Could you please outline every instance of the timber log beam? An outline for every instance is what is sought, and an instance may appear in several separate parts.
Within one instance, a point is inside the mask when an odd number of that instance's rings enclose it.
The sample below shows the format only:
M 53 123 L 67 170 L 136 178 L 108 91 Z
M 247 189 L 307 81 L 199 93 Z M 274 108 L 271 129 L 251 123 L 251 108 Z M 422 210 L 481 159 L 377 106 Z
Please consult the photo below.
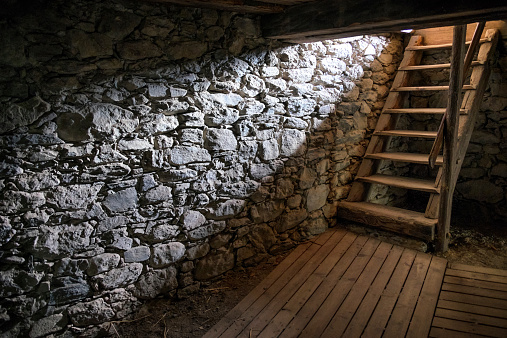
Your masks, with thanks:
M 381 0 L 374 1 L 368 0 L 323 0 L 289 7 L 282 13 L 263 16 L 262 22 L 263 36 L 265 37 L 293 42 L 306 42 L 368 34 L 375 34 L 399 31 L 403 29 L 414 29 L 463 24 L 479 21 L 507 19 L 507 2 L 503 0 Z

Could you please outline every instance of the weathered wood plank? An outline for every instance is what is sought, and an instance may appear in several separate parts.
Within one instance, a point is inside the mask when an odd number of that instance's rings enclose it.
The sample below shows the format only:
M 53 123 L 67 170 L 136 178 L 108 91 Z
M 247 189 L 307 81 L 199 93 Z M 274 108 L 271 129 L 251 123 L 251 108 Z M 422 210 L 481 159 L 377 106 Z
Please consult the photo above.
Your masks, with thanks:
M 467 323 L 462 321 L 449 319 L 445 318 L 435 317 L 433 321 L 433 326 L 451 330 L 461 332 L 485 336 L 503 338 L 507 336 L 507 329 L 500 328 L 484 325 L 480 325 L 472 323 Z
M 461 285 L 468 286 L 475 286 L 484 289 L 488 289 L 502 291 L 507 292 L 507 284 L 484 281 L 466 278 L 457 277 L 451 276 L 447 276 L 443 279 L 445 283 Z
M 364 202 L 339 202 L 337 216 L 376 227 L 380 227 L 392 231 L 424 239 L 431 240 L 434 238 L 434 233 L 436 224 L 436 220 L 427 218 L 421 213 L 393 207 Z
M 408 275 L 415 258 L 416 258 L 416 252 L 409 250 L 405 250 L 397 266 L 376 307 L 363 332 L 363 337 L 381 337 L 384 331 L 384 329 L 394 307 Z
M 454 172 L 456 164 L 458 134 L 459 124 L 459 112 L 462 102 L 462 94 L 463 60 L 465 51 L 464 44 L 466 33 L 466 26 L 456 26 L 454 29 L 453 44 L 451 60 L 451 70 L 449 88 L 449 92 L 446 115 L 444 115 L 445 123 L 443 138 L 445 141 L 443 145 L 443 154 L 444 158 L 442 170 L 442 178 L 440 184 L 440 204 L 438 222 L 437 250 L 445 253 L 448 249 L 450 234 L 450 222 L 452 206 L 452 198 L 454 190 Z M 435 151 L 437 142 L 436 141 L 430 156 L 430 166 L 433 166 L 438 151 Z
M 497 43 L 499 38 L 499 34 L 497 30 L 488 30 L 485 34 L 491 41 L 482 45 L 478 53 L 477 60 L 485 62 L 483 66 L 474 67 L 470 79 L 471 85 L 475 86 L 477 90 L 467 92 L 463 104 L 461 108 L 465 108 L 470 112 L 466 115 L 460 117 L 458 134 L 459 144 L 456 157 L 457 163 L 455 166 L 453 175 L 455 183 L 464 160 L 470 139 L 475 125 L 475 121 L 482 101 L 485 90 L 487 86 L 491 69 L 490 64 L 495 53 Z
M 245 311 L 268 289 L 293 265 L 304 252 L 310 247 L 312 243 L 308 242 L 297 246 L 269 275 L 244 298 L 222 319 L 204 335 L 205 338 L 218 337 L 229 327 L 232 322 L 238 318 Z
M 468 313 L 482 315 L 491 317 L 496 318 L 507 319 L 507 309 L 499 309 L 481 305 L 469 304 L 453 301 L 440 299 L 437 304 L 437 308 L 454 310 Z
M 499 327 L 503 328 L 507 328 L 507 319 L 503 319 L 495 317 L 482 315 L 460 311 L 438 308 L 435 312 L 435 316 L 438 317 L 451 319 L 474 323 L 487 325 Z
M 426 254 L 418 253 L 406 281 L 400 294 L 398 300 L 385 329 L 384 334 L 386 337 L 405 336 L 412 318 L 420 293 L 424 283 L 425 279 L 431 260 L 431 256 Z
M 399 176 L 392 176 L 381 174 L 376 174 L 365 177 L 358 176 L 356 179 L 365 182 L 387 185 L 401 188 L 433 193 L 438 193 L 438 190 L 435 186 L 434 181 L 430 180 Z
M 303 306 L 279 337 L 293 337 L 298 336 L 330 293 L 335 285 L 342 277 L 363 247 L 367 240 L 368 239 L 362 236 L 356 238 L 353 243 L 326 278 Z
M 485 289 L 480 288 L 476 286 L 459 285 L 455 284 L 445 283 L 442 286 L 442 290 L 456 292 L 473 295 L 492 298 L 496 299 L 500 299 L 507 300 L 507 292 L 497 290 Z
M 485 297 L 466 294 L 447 291 L 441 291 L 440 299 L 464 303 L 469 304 L 484 306 L 499 309 L 507 309 L 507 301 L 498 299 L 488 298 Z
M 429 337 L 436 338 L 477 338 L 477 335 L 473 334 L 456 331 L 434 327 L 432 327 L 430 333 Z
M 447 262 L 445 259 L 434 256 L 431 261 L 421 292 L 417 301 L 417 304 L 413 315 L 413 319 L 410 323 L 406 337 L 423 337 L 428 335 L 430 331 L 432 319 L 434 315 L 446 268 Z
M 349 248 L 357 236 L 351 233 L 346 233 L 346 234 L 324 261 L 307 280 L 301 287 L 283 307 L 278 313 L 259 335 L 263 335 L 273 337 L 277 336 L 286 328 L 289 323 L 312 295 L 322 282 L 328 275 Z
M 397 92 L 401 92 L 422 91 L 445 91 L 449 90 L 449 86 L 441 85 L 443 86 L 421 86 L 401 87 L 395 87 L 391 88 L 391 91 Z M 471 90 L 476 89 L 472 86 L 470 85 L 464 85 L 463 87 L 462 85 L 462 90 Z
M 380 116 L 375 128 L 375 132 L 394 129 L 397 122 L 398 116 L 384 113 L 387 109 L 397 109 L 402 107 L 405 94 L 398 92 L 390 92 L 384 105 L 383 112 Z M 369 185 L 362 182 L 355 181 L 352 186 L 348 196 L 347 201 L 363 201 L 368 192 Z M 371 139 L 366 150 L 365 154 L 371 154 L 384 151 L 388 142 L 385 137 L 373 136 Z M 378 161 L 367 159 L 364 158 L 358 170 L 357 176 L 368 176 L 377 171 Z M 422 57 L 422 52 L 405 51 L 403 59 L 400 64 L 402 66 L 407 66 L 419 64 Z M 392 86 L 404 86 L 408 84 L 412 75 L 411 72 L 397 72 Z M 417 36 L 412 36 L 408 46 L 422 45 L 422 39 Z
M 463 270 L 458 270 L 450 268 L 448 268 L 446 272 L 447 277 L 448 276 L 452 276 L 461 277 L 480 280 L 485 281 L 495 282 L 498 283 L 507 284 L 507 279 L 503 276 L 495 275 L 487 273 L 479 272 L 475 272 Z
M 408 50 L 424 50 L 443 49 L 447 49 L 452 48 L 453 44 L 452 41 L 451 43 L 437 44 L 430 44 L 426 43 L 425 45 L 421 46 L 411 47 L 407 47 Z M 485 42 L 489 41 L 488 39 L 484 38 L 485 39 L 480 39 L 477 43 Z M 471 45 L 472 41 L 466 41 L 465 44 L 467 45 Z
M 307 337 L 339 337 L 389 337 L 393 336 L 420 337 L 452 337 L 483 336 L 502 337 L 507 336 L 507 292 L 501 290 L 507 283 L 494 282 L 489 279 L 507 281 L 504 271 L 456 264 L 456 269 L 449 268 L 444 272 L 447 263 L 444 259 L 406 249 L 341 230 L 332 229 L 317 238 L 313 244 L 307 243 L 294 251 L 251 293 L 235 309 L 243 307 L 242 314 L 232 311 L 221 324 L 226 329 L 215 330 L 216 326 L 204 337 Z M 458 277 L 451 274 L 464 274 L 469 277 Z
M 389 152 L 384 152 L 382 153 L 377 153 L 373 154 L 365 155 L 367 158 L 387 160 L 394 161 L 412 163 L 422 164 L 426 164 L 428 159 L 428 154 L 409 153 Z M 441 161 L 436 163 L 443 163 Z
M 265 16 L 262 21 L 263 32 L 265 37 L 280 39 L 289 39 L 295 41 L 312 41 L 316 39 L 332 38 L 368 34 L 375 34 L 411 28 L 424 28 L 442 26 L 442 23 L 449 25 L 464 24 L 481 20 L 503 19 L 507 13 L 507 6 L 503 3 L 492 0 L 477 1 L 473 0 L 451 0 L 443 2 L 438 0 L 428 0 L 423 2 L 415 0 L 398 1 L 394 0 L 385 0 L 372 2 L 367 0 L 326 0 L 318 2 L 289 7 L 284 13 Z
M 399 67 L 398 70 L 407 71 L 420 71 L 427 70 L 442 69 L 446 69 L 450 68 L 450 63 L 447 63 L 443 64 L 437 64 L 423 65 L 411 66 L 403 67 Z M 478 61 L 472 61 L 471 67 L 472 66 L 481 65 L 485 63 Z
M 326 327 L 336 311 L 340 306 L 349 291 L 353 286 L 355 282 L 367 264 L 380 243 L 377 239 L 370 238 L 364 246 L 359 255 L 354 260 L 340 280 L 336 283 L 326 299 L 322 304 L 313 317 L 301 333 L 302 337 L 320 336 L 323 331 Z
M 279 13 L 283 11 L 285 7 L 275 4 L 270 4 L 260 1 L 228 0 L 215 0 L 211 1 L 207 0 L 145 0 L 145 1 L 171 4 L 183 6 L 202 8 L 206 8 L 243 13 L 268 14 Z
M 409 130 L 408 130 L 385 130 L 387 131 L 383 131 L 375 132 L 375 135 L 390 136 L 410 137 L 419 138 L 435 138 L 436 136 L 436 132 L 432 131 Z
M 478 273 L 493 275 L 498 276 L 502 276 L 507 277 L 507 270 L 493 269 L 494 268 L 483 267 L 468 265 L 457 263 L 449 263 L 449 268 L 453 269 L 454 270 L 459 270 Z M 507 279 L 506 282 L 507 284 Z
M 471 67 L 473 58 L 474 57 L 480 42 L 482 41 L 481 37 L 485 27 L 486 23 L 487 22 L 483 21 L 478 23 L 476 28 L 474 34 L 473 38 L 466 53 L 465 59 L 463 65 L 463 81 L 465 81 L 467 75 L 470 67 Z
M 331 320 L 321 337 L 328 337 L 332 338 L 342 336 L 342 335 L 362 301 L 366 293 L 377 275 L 388 255 L 392 247 L 390 244 L 383 242 L 379 246 L 373 255 L 363 271 L 353 286 L 345 299 Z
M 393 273 L 398 263 L 403 264 L 400 259 L 404 249 L 395 245 L 392 249 L 377 276 L 372 284 L 353 318 L 352 319 L 343 335 L 345 337 L 360 337 L 362 332 L 366 326 L 387 284 L 393 275 Z
M 445 26 L 443 27 L 429 28 L 417 30 L 414 31 L 413 34 L 423 36 L 426 44 L 440 44 L 452 42 L 452 34 L 453 26 Z M 493 29 L 498 29 L 503 37 L 507 40 L 507 22 L 503 21 L 488 21 L 485 28 L 486 30 Z M 466 40 L 469 41 L 471 40 L 473 36 L 476 22 L 467 24 L 467 36 Z
M 236 336 L 247 326 L 251 323 L 251 322 L 271 301 L 299 272 L 307 266 L 307 265 L 322 247 L 325 244 L 334 232 L 324 232 L 321 236 L 317 237 L 313 245 L 301 256 L 299 258 L 276 282 L 272 284 L 270 288 L 263 293 L 258 298 L 250 307 L 240 314 L 240 320 L 235 320 L 223 333 L 224 336 Z
M 325 260 L 336 245 L 339 240 L 343 237 L 344 232 L 343 230 L 339 232 L 335 232 L 310 259 L 304 267 L 277 293 L 257 316 L 251 320 L 253 321 L 241 331 L 240 335 L 245 335 L 250 332 L 260 333 L 282 308 L 300 288 L 307 280 L 319 267 L 321 263 Z

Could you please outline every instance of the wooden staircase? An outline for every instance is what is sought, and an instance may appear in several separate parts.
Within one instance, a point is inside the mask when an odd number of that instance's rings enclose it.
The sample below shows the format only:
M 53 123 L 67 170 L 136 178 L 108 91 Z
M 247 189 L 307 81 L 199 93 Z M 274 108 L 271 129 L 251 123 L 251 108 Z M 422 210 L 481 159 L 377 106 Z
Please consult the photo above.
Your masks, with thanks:
M 490 76 L 490 64 L 494 55 L 499 34 L 497 29 L 489 29 L 483 32 L 484 23 L 479 23 L 472 40 L 465 43 L 465 26 L 457 26 L 446 44 L 425 45 L 422 36 L 416 35 L 412 36 L 404 54 L 382 112 L 346 201 L 339 203 L 338 216 L 347 219 L 405 234 L 428 241 L 437 240 L 438 249 L 446 252 L 449 238 L 449 225 L 452 194 L 468 145 L 477 115 Z M 372 183 L 429 193 L 429 198 L 425 212 L 420 212 L 368 202 L 368 197 Z M 380 161 L 386 161 L 425 164 L 438 167 L 436 177 L 432 179 L 424 179 L 402 176 L 392 176 L 378 173 Z M 446 108 L 406 108 L 407 93 L 425 91 L 448 91 L 448 102 Z M 438 131 L 417 130 L 397 130 L 398 119 L 403 114 L 429 114 L 442 116 L 442 122 Z M 431 154 L 419 153 L 398 152 L 394 149 L 388 149 L 391 139 L 399 137 L 414 139 L 431 139 L 435 140 Z M 422 86 L 413 84 L 416 72 L 451 68 L 449 86 Z M 452 48 L 451 63 L 427 65 L 420 64 L 424 52 Z M 470 46 L 468 54 L 464 57 L 465 44 Z M 472 61 L 474 54 L 478 54 L 476 60 Z M 439 154 L 443 144 L 443 155 Z M 472 70 L 468 77 L 467 68 Z

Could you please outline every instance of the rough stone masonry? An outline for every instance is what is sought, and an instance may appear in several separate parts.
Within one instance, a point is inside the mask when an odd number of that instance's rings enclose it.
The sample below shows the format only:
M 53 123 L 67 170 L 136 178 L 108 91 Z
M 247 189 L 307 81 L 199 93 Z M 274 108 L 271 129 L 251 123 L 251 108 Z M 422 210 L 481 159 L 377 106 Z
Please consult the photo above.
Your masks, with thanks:
M 261 38 L 257 18 L 225 12 L 174 7 L 124 0 L 88 0 L 70 1 L 56 0 L 0 20 L 0 237 L 0 332 L 2 336 L 65 337 L 81 334 L 93 336 L 101 332 L 106 322 L 124 317 L 135 310 L 142 300 L 164 295 L 183 297 L 199 288 L 200 283 L 238 266 L 250 265 L 287 249 L 335 224 L 336 201 L 346 196 L 366 144 L 365 139 L 383 105 L 403 47 L 400 35 L 369 36 L 289 46 Z

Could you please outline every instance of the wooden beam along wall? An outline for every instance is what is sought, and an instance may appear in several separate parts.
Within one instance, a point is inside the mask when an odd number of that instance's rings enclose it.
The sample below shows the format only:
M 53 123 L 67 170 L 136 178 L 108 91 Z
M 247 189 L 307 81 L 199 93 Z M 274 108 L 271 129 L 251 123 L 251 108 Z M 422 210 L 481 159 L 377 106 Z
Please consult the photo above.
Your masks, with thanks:
M 364 0 L 325 0 L 319 2 L 303 4 L 289 7 L 282 13 L 264 16 L 262 22 L 263 35 L 267 37 L 285 40 L 292 42 L 308 42 L 326 39 L 352 36 L 357 35 L 386 33 L 410 28 L 417 29 L 442 26 L 442 22 L 448 25 L 465 24 L 471 22 L 495 20 L 500 20 L 507 17 L 507 5 L 506 1 L 485 0 L 481 1 L 471 0 L 451 0 L 447 1 L 433 0 L 424 1 L 412 0 L 401 1 L 395 0 L 372 1 Z

